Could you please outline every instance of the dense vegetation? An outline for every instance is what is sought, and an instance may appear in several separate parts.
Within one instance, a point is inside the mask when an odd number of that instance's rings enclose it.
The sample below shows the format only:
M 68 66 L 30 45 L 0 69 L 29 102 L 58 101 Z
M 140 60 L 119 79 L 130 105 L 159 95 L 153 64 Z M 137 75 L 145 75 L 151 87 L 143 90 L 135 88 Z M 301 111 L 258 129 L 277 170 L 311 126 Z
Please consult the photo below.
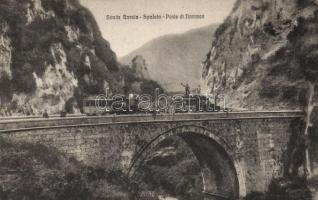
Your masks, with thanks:
M 140 168 L 143 172 L 135 179 L 128 179 L 126 175 L 119 169 L 112 169 L 88 167 L 72 158 L 68 158 L 64 155 L 53 148 L 49 148 L 39 144 L 12 144 L 0 138 L 0 200 L 7 200 L 79 200 L 129 200 L 138 199 L 148 191 L 153 191 L 157 196 L 148 199 L 158 199 L 158 195 L 164 195 L 177 197 L 184 200 L 202 199 L 201 193 L 202 189 L 202 181 L 200 175 L 200 169 L 192 153 L 185 145 L 177 140 L 167 140 L 158 147 L 158 152 L 163 151 L 168 147 L 179 148 L 173 150 L 169 157 L 164 157 L 159 154 L 153 156 Z
M 278 179 L 272 180 L 271 184 L 270 184 L 268 192 L 264 193 L 257 192 L 253 192 L 247 195 L 244 199 L 245 200 L 311 200 L 312 196 L 310 191 L 307 186 L 307 183 L 305 179 L 299 179 L 297 178 L 293 180 L 287 179 Z
M 132 183 L 128 180 L 123 172 L 117 169 L 108 169 L 88 167 L 78 162 L 74 159 L 69 159 L 55 149 L 46 147 L 38 144 L 34 145 L 30 144 L 12 144 L 0 139 L 0 194 L 0 200 L 7 200 L 73 200 L 129 200 L 134 199 L 134 191 L 137 191 Z

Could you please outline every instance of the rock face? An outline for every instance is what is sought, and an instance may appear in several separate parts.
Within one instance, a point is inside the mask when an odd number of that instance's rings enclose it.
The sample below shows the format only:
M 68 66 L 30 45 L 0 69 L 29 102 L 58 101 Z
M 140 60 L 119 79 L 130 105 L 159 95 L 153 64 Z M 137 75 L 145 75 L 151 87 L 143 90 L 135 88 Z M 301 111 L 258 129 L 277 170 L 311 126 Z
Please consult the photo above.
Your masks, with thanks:
M 231 14 L 217 30 L 215 34 L 215 39 L 204 63 L 202 74 L 202 93 L 214 95 L 220 95 L 225 94 L 228 106 L 233 107 L 256 109 L 286 109 L 301 108 L 306 104 L 308 91 L 308 76 L 304 71 L 304 63 L 302 63 L 300 51 L 312 49 L 316 51 L 317 39 L 317 27 L 317 2 L 308 0 L 304 1 L 292 0 L 238 0 L 235 5 Z M 308 34 L 301 39 L 295 35 L 304 33 Z
M 238 108 L 275 110 L 280 109 L 304 109 L 307 114 L 304 129 L 304 134 L 300 137 L 304 137 L 307 142 L 301 151 L 306 153 L 306 168 L 310 175 L 310 188 L 317 188 L 318 180 L 318 105 L 318 34 L 318 2 L 314 0 L 238 0 L 235 5 L 231 14 L 218 29 L 215 34 L 215 39 L 204 63 L 202 74 L 202 92 L 214 96 L 225 95 L 228 107 Z
M 80 5 L 77 0 L 27 0 L 22 2 L 17 0 L 5 0 L 0 2 L 0 85 L 1 115 L 9 115 L 14 113 L 29 114 L 39 114 L 46 108 L 51 114 L 63 109 L 68 102 L 78 102 L 72 105 L 77 110 L 83 96 L 105 92 L 105 87 L 110 87 L 114 90 L 119 89 L 118 81 L 112 74 L 118 70 L 117 59 L 108 42 L 102 38 L 96 22 L 91 13 Z
M 148 70 L 148 65 L 146 61 L 141 55 L 138 55 L 133 58 L 131 63 L 130 66 L 135 74 L 136 74 L 136 77 L 142 79 L 150 79 L 150 76 Z
M 11 65 L 11 61 L 12 51 L 10 45 L 11 45 L 11 41 L 9 37 L 7 35 L 8 29 L 8 25 L 5 23 L 3 23 L 1 27 L 0 40 L 0 63 L 1 67 L 0 72 L 1 77 L 4 75 L 11 77 L 12 75 L 10 67 Z

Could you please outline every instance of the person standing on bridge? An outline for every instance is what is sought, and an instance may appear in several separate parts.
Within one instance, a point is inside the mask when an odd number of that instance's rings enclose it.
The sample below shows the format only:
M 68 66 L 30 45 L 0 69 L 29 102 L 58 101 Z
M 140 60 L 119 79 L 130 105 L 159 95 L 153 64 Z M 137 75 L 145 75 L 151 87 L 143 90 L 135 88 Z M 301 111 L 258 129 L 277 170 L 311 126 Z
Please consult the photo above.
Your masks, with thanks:
M 45 109 L 43 114 L 43 118 L 49 118 L 49 116 L 47 110 Z
M 60 117 L 63 117 L 61 118 L 66 117 L 67 113 L 65 110 L 62 110 L 60 113 Z
M 180 84 L 185 88 L 185 96 L 189 96 L 190 94 L 190 87 L 188 83 L 185 84 L 183 83 Z

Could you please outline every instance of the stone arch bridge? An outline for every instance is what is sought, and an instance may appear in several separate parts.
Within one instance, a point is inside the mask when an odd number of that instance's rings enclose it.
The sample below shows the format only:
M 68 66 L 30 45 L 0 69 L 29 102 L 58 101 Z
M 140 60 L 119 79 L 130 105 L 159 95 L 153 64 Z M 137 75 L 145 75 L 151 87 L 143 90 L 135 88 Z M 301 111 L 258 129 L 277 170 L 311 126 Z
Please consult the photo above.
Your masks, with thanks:
M 188 144 L 197 158 L 202 170 L 202 177 L 206 199 L 237 199 L 252 191 L 265 191 L 272 178 L 282 176 L 286 156 L 288 152 L 288 144 L 293 139 L 293 135 L 301 133 L 304 113 L 300 111 L 279 111 L 275 112 L 264 111 L 260 112 L 200 113 L 150 116 L 152 115 L 131 115 L 90 117 L 82 116 L 62 118 L 40 119 L 42 118 L 0 119 L 0 136 L 12 142 L 38 143 L 54 147 L 63 152 L 68 156 L 72 156 L 88 165 L 97 166 L 121 166 L 129 175 L 133 175 L 139 164 L 153 149 L 160 142 L 171 136 L 177 136 Z

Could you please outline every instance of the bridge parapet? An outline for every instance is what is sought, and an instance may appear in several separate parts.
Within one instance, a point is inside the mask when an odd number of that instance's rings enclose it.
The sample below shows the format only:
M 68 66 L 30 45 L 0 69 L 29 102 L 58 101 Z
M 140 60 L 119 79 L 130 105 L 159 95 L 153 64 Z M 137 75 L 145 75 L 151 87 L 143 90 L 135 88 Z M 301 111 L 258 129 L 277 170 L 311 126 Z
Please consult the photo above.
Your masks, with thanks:
M 284 118 L 304 118 L 304 111 L 256 111 L 254 112 L 228 112 L 206 113 L 190 113 L 176 114 L 172 115 L 168 114 L 150 115 L 152 114 L 124 115 L 94 116 L 85 116 L 73 117 L 61 118 L 41 119 L 37 118 L 9 119 L 8 120 L 2 119 L 0 122 L 0 132 L 14 131 L 18 131 L 21 129 L 32 129 L 51 128 L 79 126 L 91 126 L 123 123 L 127 124 L 132 123 L 149 123 L 158 122 L 181 121 L 201 121 L 208 120 L 206 121 L 225 119 L 223 120 L 241 119 Z

